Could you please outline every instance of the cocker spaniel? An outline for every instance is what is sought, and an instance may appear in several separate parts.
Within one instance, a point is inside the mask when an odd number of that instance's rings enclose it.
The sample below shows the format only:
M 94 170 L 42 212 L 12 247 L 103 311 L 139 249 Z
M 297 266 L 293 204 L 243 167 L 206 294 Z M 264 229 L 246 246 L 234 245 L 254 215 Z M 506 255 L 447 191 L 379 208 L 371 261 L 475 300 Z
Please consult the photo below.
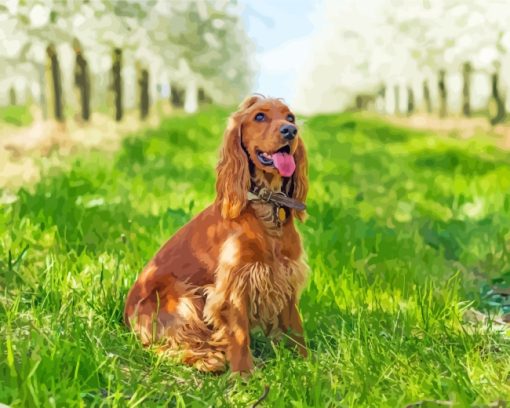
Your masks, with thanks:
M 300 237 L 294 225 L 294 217 L 303 220 L 308 186 L 307 156 L 303 142 L 298 133 L 294 115 L 281 100 L 253 96 L 246 99 L 230 117 L 217 169 L 216 200 L 176 233 L 157 253 L 144 269 L 129 293 L 125 308 L 125 321 L 139 336 L 144 345 L 156 345 L 159 351 L 178 357 L 185 363 L 204 371 L 223 372 L 228 362 L 233 372 L 249 372 L 254 368 L 250 348 L 250 330 L 259 327 L 268 335 L 287 334 L 302 356 L 307 356 L 301 319 L 298 310 L 299 296 L 307 274 Z

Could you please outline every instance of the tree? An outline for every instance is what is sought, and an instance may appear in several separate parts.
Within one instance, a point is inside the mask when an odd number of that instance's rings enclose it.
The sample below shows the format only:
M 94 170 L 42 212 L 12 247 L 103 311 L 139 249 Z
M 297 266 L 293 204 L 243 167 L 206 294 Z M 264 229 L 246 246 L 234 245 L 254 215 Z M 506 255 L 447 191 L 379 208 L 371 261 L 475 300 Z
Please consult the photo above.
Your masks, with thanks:
M 194 99 L 193 105 L 198 105 L 198 89 L 202 88 L 216 102 L 228 104 L 235 103 L 245 95 L 250 86 L 251 72 L 248 56 L 250 41 L 247 37 L 233 2 L 191 0 L 184 2 L 168 2 L 164 0 L 157 0 L 154 6 L 158 11 L 147 16 L 147 25 L 160 28 L 156 31 L 151 31 L 147 34 L 150 38 L 151 47 L 158 49 L 167 69 L 169 69 L 170 83 L 187 84 L 184 88 L 187 95 L 184 100 Z
M 171 90 L 170 97 L 170 101 L 173 107 L 178 108 L 182 108 L 184 105 L 184 98 L 185 90 L 177 84 L 173 84 L 170 88 Z
M 430 90 L 427 79 L 423 79 L 423 96 L 425 103 L 427 113 L 432 113 L 432 101 L 431 99 Z
M 400 87 L 397 85 L 395 85 L 394 90 L 394 112 L 395 114 L 399 114 L 400 112 Z
M 46 51 L 48 58 L 48 67 L 49 75 L 51 79 L 52 89 L 51 87 L 54 112 L 55 118 L 59 121 L 64 121 L 63 102 L 62 85 L 62 81 L 59 60 L 54 46 L 55 45 L 51 44 L 47 47 Z
M 140 117 L 143 121 L 148 116 L 149 110 L 149 74 L 147 68 L 139 68 L 139 78 L 138 82 L 139 86 L 140 106 Z
M 13 106 L 17 105 L 16 91 L 14 87 L 12 85 L 9 90 L 9 102 L 11 106 Z
M 432 97 L 438 94 L 439 115 L 444 116 L 458 104 L 463 112 L 472 112 L 474 102 L 479 103 L 479 99 L 473 98 L 475 82 L 471 83 L 471 72 L 487 72 L 490 76 L 496 72 L 495 65 L 510 48 L 510 33 L 508 27 L 510 8 L 507 3 L 496 0 L 472 0 L 468 2 L 459 0 L 380 0 L 367 4 L 349 0 L 338 2 L 334 0 L 324 0 L 322 7 L 321 27 L 312 40 L 313 58 L 301 69 L 300 82 L 306 85 L 298 93 L 298 107 L 307 111 L 342 109 L 356 94 L 376 92 L 381 82 L 391 87 L 406 83 L 414 83 L 423 77 L 422 94 L 425 107 L 430 112 L 433 106 Z M 463 72 L 467 60 L 469 64 L 465 73 L 465 93 L 451 93 L 453 76 Z M 416 95 L 407 93 L 408 103 L 410 98 L 416 107 Z M 429 82 L 433 77 L 436 82 L 432 91 Z M 342 67 L 340 73 L 332 67 Z
M 122 68 L 122 49 L 116 47 L 113 51 L 112 78 L 112 88 L 114 95 L 115 117 L 115 121 L 120 121 L 123 116 L 122 88 L 122 78 L 121 74 Z
M 462 108 L 464 116 L 468 117 L 471 116 L 471 110 L 470 99 L 471 91 L 470 93 L 471 73 L 472 70 L 470 62 L 466 62 L 463 66 L 463 99 Z
M 409 115 L 413 114 L 415 109 L 414 92 L 411 86 L 408 86 L 407 89 L 407 114 Z
M 490 104 L 494 107 L 489 110 L 490 118 L 490 123 L 493 125 L 497 124 L 503 121 L 506 115 L 504 102 L 500 94 L 499 87 L 499 75 L 497 71 L 492 74 L 491 79 L 491 95 Z
M 88 64 L 86 60 L 79 40 L 75 39 L 73 42 L 74 48 L 73 46 L 76 55 L 74 75 L 74 82 L 80 96 L 81 113 L 81 117 L 84 121 L 88 121 L 90 118 L 90 80 Z
M 440 102 L 439 115 L 442 118 L 446 117 L 447 113 L 447 99 L 448 95 L 447 90 L 445 79 L 446 78 L 446 74 L 445 70 L 441 70 L 439 71 L 438 80 L 438 88 L 440 99 L 439 104 Z
M 9 68 L 1 67 L 10 76 L 22 63 L 26 68 L 26 76 L 31 79 L 35 71 L 39 76 L 42 90 L 47 89 L 45 71 L 46 59 L 50 60 L 52 74 L 46 77 L 51 81 L 59 79 L 61 84 L 50 84 L 51 94 L 59 95 L 58 116 L 62 118 L 64 93 L 76 88 L 82 119 L 89 118 L 91 109 L 91 90 L 93 80 L 109 76 L 116 119 L 120 121 L 128 104 L 136 100 L 137 78 L 124 79 L 122 75 L 130 75 L 135 61 L 140 61 L 144 66 L 140 79 L 140 97 L 143 101 L 143 116 L 148 112 L 155 85 L 166 81 L 180 85 L 180 89 L 172 93 L 179 105 L 196 106 L 200 95 L 201 101 L 212 100 L 221 103 L 238 102 L 250 86 L 251 70 L 248 60 L 249 44 L 234 1 L 192 0 L 181 2 L 169 2 L 165 0 L 124 0 L 120 2 L 77 0 L 66 2 L 59 0 L 34 0 L 30 2 L 10 2 L 0 6 L 0 17 L 9 23 L 4 29 L 8 35 L 0 36 L 0 49 L 12 47 L 13 41 L 8 40 L 14 36 L 23 46 L 8 53 Z M 70 69 L 61 65 L 69 60 L 60 56 L 74 50 L 74 81 L 66 80 L 67 76 L 58 75 L 57 66 L 60 71 Z M 101 88 L 94 88 L 95 96 L 103 92 Z M 41 102 L 45 102 L 47 95 L 41 91 Z M 105 64 L 106 56 L 110 56 L 110 64 Z M 203 90 L 198 96 L 198 88 Z

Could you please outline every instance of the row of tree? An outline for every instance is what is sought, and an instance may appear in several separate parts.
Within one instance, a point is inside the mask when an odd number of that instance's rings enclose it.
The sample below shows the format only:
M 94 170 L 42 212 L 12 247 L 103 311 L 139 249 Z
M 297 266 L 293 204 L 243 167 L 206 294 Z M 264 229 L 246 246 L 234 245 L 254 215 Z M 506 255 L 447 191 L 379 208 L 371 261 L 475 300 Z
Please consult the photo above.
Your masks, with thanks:
M 360 107 L 372 105 L 389 113 L 411 113 L 420 108 L 429 112 L 436 111 L 442 116 L 458 111 L 469 117 L 475 111 L 488 110 L 493 124 L 504 119 L 505 111 L 506 89 L 510 83 L 510 18 L 510 3 L 498 0 L 367 0 L 363 2 L 324 0 L 322 8 L 322 24 L 312 40 L 313 57 L 303 69 L 300 83 L 305 84 L 298 90 L 297 105 L 307 111 L 339 110 L 354 105 Z
M 64 120 L 65 113 L 64 98 L 72 102 L 84 121 L 89 120 L 93 106 L 113 105 L 116 120 L 122 119 L 126 105 L 132 105 L 136 99 L 142 119 L 148 115 L 150 102 L 154 95 L 167 96 L 173 105 L 193 111 L 199 103 L 213 100 L 218 103 L 235 103 L 249 90 L 252 71 L 248 56 L 251 50 L 234 1 L 194 0 L 171 2 L 164 0 L 146 0 L 141 2 L 133 0 L 103 1 L 73 0 L 65 2 L 58 0 L 34 0 L 26 2 L 9 2 L 0 6 L 0 54 L 5 56 L 0 67 L 3 89 L 10 89 L 6 84 L 23 84 L 29 94 L 38 95 L 43 111 L 49 111 L 57 120 Z
M 419 109 L 416 103 L 415 88 L 411 84 L 407 85 L 395 85 L 389 91 L 393 91 L 393 96 L 392 101 L 388 101 L 388 88 L 383 84 L 377 93 L 360 93 L 355 96 L 354 101 L 353 108 L 357 110 L 377 110 L 384 113 L 388 113 L 412 115 Z M 422 105 L 421 110 L 429 114 L 434 113 L 433 105 L 437 105 L 437 112 L 440 118 L 446 117 L 449 113 L 454 113 L 448 111 L 448 89 L 446 83 L 446 72 L 442 69 L 437 76 L 437 93 L 438 101 L 434 104 L 432 99 L 429 80 L 423 79 L 421 92 Z M 493 125 L 503 122 L 506 116 L 506 108 L 505 99 L 499 87 L 499 72 L 495 71 L 490 76 L 490 94 L 485 111 L 487 113 L 490 123 Z M 473 113 L 472 102 L 472 76 L 473 72 L 471 63 L 467 62 L 463 65 L 462 78 L 462 89 L 461 112 L 464 117 L 471 117 Z M 406 97 L 405 107 L 403 110 L 400 98 L 403 90 Z

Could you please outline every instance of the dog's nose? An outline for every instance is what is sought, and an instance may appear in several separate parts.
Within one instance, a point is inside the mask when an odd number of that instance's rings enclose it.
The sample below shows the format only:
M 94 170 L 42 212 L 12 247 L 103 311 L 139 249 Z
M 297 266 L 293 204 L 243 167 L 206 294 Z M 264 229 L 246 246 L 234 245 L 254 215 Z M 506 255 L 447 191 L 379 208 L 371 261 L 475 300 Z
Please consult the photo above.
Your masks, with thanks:
M 280 128 L 280 132 L 284 139 L 289 140 L 290 140 L 294 139 L 297 133 L 297 128 L 293 125 L 282 125 Z

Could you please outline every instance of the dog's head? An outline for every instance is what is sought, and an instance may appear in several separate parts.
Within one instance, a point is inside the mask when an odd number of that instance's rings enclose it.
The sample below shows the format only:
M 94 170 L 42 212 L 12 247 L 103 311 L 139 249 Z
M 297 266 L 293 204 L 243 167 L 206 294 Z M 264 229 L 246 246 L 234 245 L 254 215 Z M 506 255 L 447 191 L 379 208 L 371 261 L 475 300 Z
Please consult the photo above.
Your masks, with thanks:
M 281 100 L 253 96 L 248 98 L 240 105 L 239 110 L 231 115 L 228 126 L 225 132 L 224 142 L 217 170 L 218 175 L 216 184 L 217 194 L 217 199 L 220 203 L 223 217 L 228 218 L 236 218 L 245 206 L 247 199 L 247 194 L 250 184 L 250 165 L 253 172 L 260 172 L 283 178 L 290 178 L 292 197 L 304 203 L 308 188 L 306 151 L 295 122 L 295 116 Z M 296 212 L 296 216 L 300 219 L 304 218 L 304 211 Z

